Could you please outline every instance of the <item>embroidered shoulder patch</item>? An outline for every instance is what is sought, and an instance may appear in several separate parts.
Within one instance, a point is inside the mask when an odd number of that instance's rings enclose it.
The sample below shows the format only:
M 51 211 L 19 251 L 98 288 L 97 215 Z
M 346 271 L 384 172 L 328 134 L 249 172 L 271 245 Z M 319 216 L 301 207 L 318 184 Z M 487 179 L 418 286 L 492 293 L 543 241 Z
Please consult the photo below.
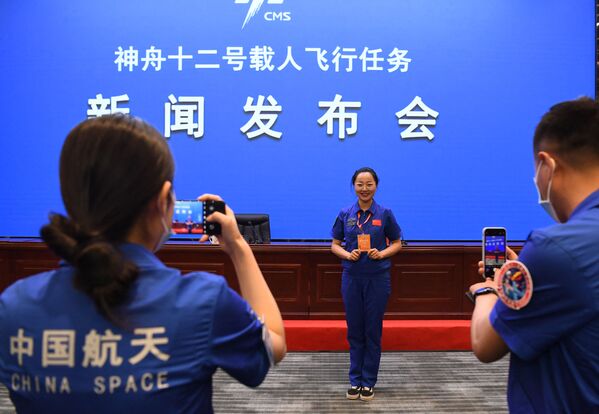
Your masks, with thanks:
M 497 285 L 497 290 L 499 298 L 509 307 L 516 310 L 526 307 L 532 297 L 533 291 L 533 283 L 531 275 L 528 269 L 522 262 L 515 260 L 511 260 L 506 262 L 496 274 L 495 278 Z

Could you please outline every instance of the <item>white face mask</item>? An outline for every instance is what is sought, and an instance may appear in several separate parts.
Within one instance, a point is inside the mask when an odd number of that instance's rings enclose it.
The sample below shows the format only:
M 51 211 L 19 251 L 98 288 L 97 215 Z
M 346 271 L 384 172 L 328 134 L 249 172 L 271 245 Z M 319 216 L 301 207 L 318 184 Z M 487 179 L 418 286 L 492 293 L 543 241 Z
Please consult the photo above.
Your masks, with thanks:
M 541 192 L 538 186 L 538 177 L 543 161 L 541 161 L 538 167 L 535 175 L 533 179 L 538 195 L 538 203 L 555 222 L 561 222 L 550 200 L 550 195 L 555 166 L 553 167 L 551 177 L 549 180 L 547 191 L 547 198 L 542 200 Z
M 170 237 L 172 233 L 172 228 L 169 228 L 167 224 L 167 219 L 166 221 L 165 217 L 161 217 L 161 223 L 163 228 L 163 232 L 159 241 L 155 247 L 154 248 L 153 252 L 157 252 L 166 242 Z M 174 196 L 171 192 L 170 196 L 172 201 L 174 204 Z M 167 215 L 168 213 L 168 206 L 167 208 Z

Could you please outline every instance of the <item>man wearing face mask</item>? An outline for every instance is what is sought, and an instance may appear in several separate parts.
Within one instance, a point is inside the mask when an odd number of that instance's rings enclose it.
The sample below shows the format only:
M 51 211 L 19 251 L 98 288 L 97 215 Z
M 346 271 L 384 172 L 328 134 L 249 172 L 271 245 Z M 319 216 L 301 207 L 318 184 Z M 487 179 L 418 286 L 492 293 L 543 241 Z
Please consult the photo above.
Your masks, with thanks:
M 472 318 L 471 335 L 473 351 L 481 362 L 493 362 L 511 352 L 508 388 L 508 401 L 510 412 L 599 413 L 599 104 L 587 97 L 554 105 L 543 117 L 534 134 L 535 183 L 539 194 L 539 203 L 559 224 L 531 232 L 519 256 L 509 250 L 508 255 L 524 264 L 535 287 L 527 286 L 532 294 L 528 303 L 521 307 L 499 300 L 496 289 L 502 285 L 489 279 L 469 287 L 475 298 L 475 307 Z M 478 270 L 482 275 L 482 261 Z

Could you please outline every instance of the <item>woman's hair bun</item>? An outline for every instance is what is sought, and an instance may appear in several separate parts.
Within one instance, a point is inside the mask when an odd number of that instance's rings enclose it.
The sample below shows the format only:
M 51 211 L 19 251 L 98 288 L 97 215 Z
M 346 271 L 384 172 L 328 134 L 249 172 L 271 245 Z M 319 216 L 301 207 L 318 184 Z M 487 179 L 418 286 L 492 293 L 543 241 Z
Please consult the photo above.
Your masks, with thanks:
M 75 225 L 65 216 L 58 214 L 50 214 L 49 223 L 43 226 L 40 231 L 41 237 L 49 247 L 56 255 L 70 263 L 72 263 L 78 249 L 79 242 Z
M 134 263 L 126 259 L 114 244 L 96 235 L 92 235 L 84 232 L 68 218 L 59 214 L 51 214 L 49 223 L 41 228 L 41 237 L 54 253 L 75 267 L 74 286 L 92 297 L 101 314 L 117 323 L 118 318 L 114 316 L 113 308 L 121 304 L 126 300 L 129 288 L 136 278 L 139 271 Z
M 92 239 L 82 246 L 75 259 L 76 273 L 74 283 L 77 288 L 90 295 L 103 315 L 114 321 L 116 320 L 113 313 L 113 308 L 121 304 L 127 299 L 129 288 L 136 278 L 138 273 L 137 266 L 125 258 L 115 245 L 105 240 Z
M 113 245 L 105 241 L 93 240 L 84 244 L 76 256 L 74 264 L 79 271 L 84 277 L 83 285 L 92 289 L 96 287 L 102 287 L 109 284 L 115 276 L 123 272 L 125 264 L 121 254 L 117 251 Z

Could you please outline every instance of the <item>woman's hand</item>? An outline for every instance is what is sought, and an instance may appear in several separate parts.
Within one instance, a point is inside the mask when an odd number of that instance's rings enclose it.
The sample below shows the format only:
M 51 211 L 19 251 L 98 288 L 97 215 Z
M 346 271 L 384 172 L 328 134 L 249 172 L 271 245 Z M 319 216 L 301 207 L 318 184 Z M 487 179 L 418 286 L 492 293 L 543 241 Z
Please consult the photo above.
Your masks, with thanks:
M 361 252 L 359 249 L 355 249 L 351 251 L 349 256 L 348 256 L 347 260 L 351 261 L 355 261 L 354 262 L 358 260 L 361 254 Z
M 215 222 L 220 224 L 222 229 L 221 233 L 218 237 L 219 244 L 228 255 L 238 246 L 240 242 L 245 242 L 239 231 L 233 210 L 226 204 L 226 215 L 219 212 L 213 213 L 206 218 L 207 221 Z M 204 202 L 210 200 L 223 201 L 220 196 L 211 194 L 205 194 L 197 198 L 198 200 Z M 200 240 L 202 242 L 207 241 L 209 237 L 208 235 L 203 235 Z
M 373 248 L 368 251 L 368 257 L 371 259 L 376 260 L 380 260 L 384 259 L 382 252 L 375 248 Z

